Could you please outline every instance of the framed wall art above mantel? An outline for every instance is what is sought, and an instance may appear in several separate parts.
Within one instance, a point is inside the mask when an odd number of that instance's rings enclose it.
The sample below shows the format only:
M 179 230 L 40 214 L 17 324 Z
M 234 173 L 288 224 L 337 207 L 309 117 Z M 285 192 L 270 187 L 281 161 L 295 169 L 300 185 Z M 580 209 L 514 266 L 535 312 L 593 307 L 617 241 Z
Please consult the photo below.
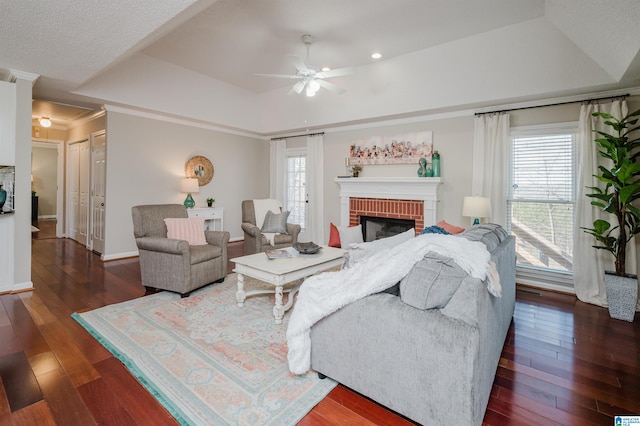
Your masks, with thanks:
M 430 164 L 433 151 L 433 138 L 431 130 L 430 131 L 418 132 L 399 134 L 392 136 L 377 136 L 359 140 L 352 143 L 350 147 L 349 158 L 349 165 L 372 165 L 395 164 L 414 164 L 418 162 L 420 158 L 425 158 Z

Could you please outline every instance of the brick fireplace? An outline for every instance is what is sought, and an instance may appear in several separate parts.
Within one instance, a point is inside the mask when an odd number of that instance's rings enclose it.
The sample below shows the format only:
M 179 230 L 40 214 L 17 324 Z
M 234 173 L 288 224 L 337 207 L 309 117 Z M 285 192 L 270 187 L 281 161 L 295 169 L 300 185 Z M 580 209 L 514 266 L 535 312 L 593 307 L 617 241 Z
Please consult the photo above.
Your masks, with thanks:
M 360 216 L 368 216 L 415 220 L 417 234 L 425 227 L 436 224 L 436 211 L 438 199 L 437 190 L 438 185 L 443 182 L 441 178 L 335 178 L 336 183 L 340 186 L 341 212 L 341 226 L 353 226 L 360 223 Z

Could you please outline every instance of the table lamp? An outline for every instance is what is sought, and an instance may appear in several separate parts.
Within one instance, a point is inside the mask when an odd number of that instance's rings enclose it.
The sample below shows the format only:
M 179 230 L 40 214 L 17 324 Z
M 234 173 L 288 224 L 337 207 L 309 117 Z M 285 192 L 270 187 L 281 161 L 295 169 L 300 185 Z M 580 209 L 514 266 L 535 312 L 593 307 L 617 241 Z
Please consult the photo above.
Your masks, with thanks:
M 192 197 L 191 193 L 199 193 L 199 183 L 197 178 L 186 178 L 181 181 L 180 191 L 188 194 L 183 204 L 187 208 L 192 208 L 195 206 L 195 202 Z
M 469 217 L 473 218 L 473 225 L 477 225 L 480 224 L 480 218 L 487 218 L 491 216 L 491 209 L 490 202 L 489 198 L 485 197 L 473 196 L 465 196 L 463 202 L 463 207 L 462 216 Z

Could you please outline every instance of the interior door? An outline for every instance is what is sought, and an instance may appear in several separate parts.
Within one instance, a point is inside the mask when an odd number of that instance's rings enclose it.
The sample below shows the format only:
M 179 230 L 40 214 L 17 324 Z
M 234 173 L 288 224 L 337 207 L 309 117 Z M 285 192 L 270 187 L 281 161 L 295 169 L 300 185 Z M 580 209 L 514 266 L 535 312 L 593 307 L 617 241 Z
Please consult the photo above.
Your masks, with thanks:
M 78 213 L 77 217 L 78 221 L 78 237 L 77 241 L 87 246 L 89 245 L 89 219 L 90 187 L 90 178 L 89 174 L 90 168 L 90 152 L 89 141 L 85 141 L 80 144 L 79 157 L 79 165 L 78 169 L 79 173 L 79 183 L 78 187 L 79 193 Z
M 67 219 L 67 236 L 72 239 L 77 240 L 78 236 L 78 222 L 77 218 L 79 209 L 79 161 L 80 143 L 76 143 L 69 145 L 68 151 L 67 172 L 67 190 L 68 196 Z
M 91 178 L 92 216 L 91 247 L 93 251 L 102 254 L 104 251 L 104 243 L 105 198 L 106 188 L 105 184 L 106 178 L 106 135 L 104 131 L 92 135 L 92 180 Z
M 88 237 L 89 199 L 90 179 L 89 181 L 90 159 L 89 140 L 84 141 L 72 144 L 69 147 L 68 166 L 68 194 L 69 198 L 68 207 L 68 236 L 82 244 L 88 247 L 89 241 Z

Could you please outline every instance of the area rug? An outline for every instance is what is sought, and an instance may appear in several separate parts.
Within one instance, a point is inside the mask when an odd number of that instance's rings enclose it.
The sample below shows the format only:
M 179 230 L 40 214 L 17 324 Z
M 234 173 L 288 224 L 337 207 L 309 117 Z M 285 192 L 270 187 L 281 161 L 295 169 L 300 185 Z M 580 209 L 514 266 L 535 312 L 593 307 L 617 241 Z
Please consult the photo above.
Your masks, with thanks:
M 177 294 L 163 292 L 72 316 L 103 345 L 122 361 L 133 374 L 181 424 L 214 425 L 294 425 L 337 385 L 330 379 L 320 380 L 313 371 L 299 377 L 288 372 L 287 361 L 286 329 L 290 313 L 286 313 L 283 325 L 274 325 L 272 313 L 273 303 L 266 295 L 247 298 L 243 308 L 238 308 L 235 301 L 236 275 L 231 273 L 223 283 L 211 285 L 192 293 L 190 297 L 182 299 Z M 247 280 L 244 289 L 261 286 L 259 282 Z

